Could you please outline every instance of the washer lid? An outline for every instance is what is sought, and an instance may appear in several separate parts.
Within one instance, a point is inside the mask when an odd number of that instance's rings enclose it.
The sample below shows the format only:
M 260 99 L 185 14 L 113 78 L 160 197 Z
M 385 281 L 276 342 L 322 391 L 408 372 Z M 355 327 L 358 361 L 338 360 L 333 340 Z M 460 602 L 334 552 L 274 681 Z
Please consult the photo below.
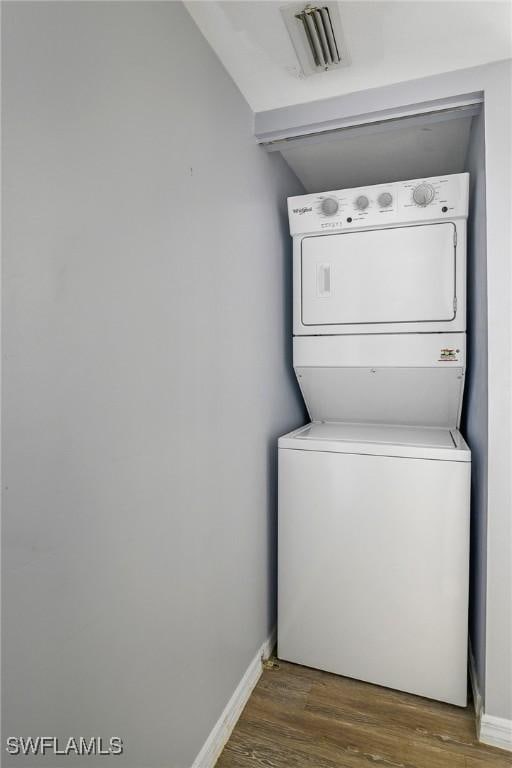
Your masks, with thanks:
M 374 424 L 343 422 L 313 422 L 280 438 L 278 444 L 280 449 L 310 450 L 315 451 L 399 457 L 458 461 L 471 462 L 471 453 L 459 430 L 436 427 Z

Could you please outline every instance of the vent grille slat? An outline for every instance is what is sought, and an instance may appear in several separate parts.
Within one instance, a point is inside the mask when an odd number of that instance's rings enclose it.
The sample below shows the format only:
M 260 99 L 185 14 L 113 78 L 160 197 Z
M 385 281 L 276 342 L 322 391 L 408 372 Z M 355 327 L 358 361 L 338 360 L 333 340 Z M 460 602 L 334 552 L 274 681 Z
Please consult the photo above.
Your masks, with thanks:
M 323 21 L 331 53 L 333 63 L 339 63 L 341 59 L 334 34 L 334 32 L 330 15 L 328 8 L 324 7 L 320 9 L 320 11 Z
M 310 12 L 304 12 L 305 21 L 309 34 L 309 40 L 312 47 L 312 51 L 315 62 L 318 66 L 326 67 L 326 62 L 323 53 L 321 42 L 318 33 L 314 18 Z
M 302 23 L 315 65 L 320 68 L 326 69 L 330 66 L 339 64 L 341 60 L 328 7 L 326 6 L 307 6 L 303 11 L 295 15 L 296 19 Z
M 320 10 L 315 10 L 310 13 L 313 17 L 316 29 L 320 40 L 324 61 L 328 64 L 333 64 L 332 59 L 326 35 L 324 28 L 324 20 Z

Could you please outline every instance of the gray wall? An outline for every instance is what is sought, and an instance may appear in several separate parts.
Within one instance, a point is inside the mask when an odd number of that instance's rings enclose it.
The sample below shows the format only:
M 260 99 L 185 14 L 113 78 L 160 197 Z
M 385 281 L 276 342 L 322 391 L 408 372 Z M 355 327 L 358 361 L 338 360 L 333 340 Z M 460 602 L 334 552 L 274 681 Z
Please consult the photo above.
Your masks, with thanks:
M 277 435 L 303 422 L 305 413 L 293 379 L 290 359 L 289 258 L 285 197 L 303 189 L 278 156 L 270 157 L 254 143 L 251 111 L 181 5 L 173 3 L 34 3 L 3 3 L 4 361 L 4 514 L 3 519 L 4 735 L 120 736 L 127 750 L 115 765 L 137 768 L 182 768 L 191 763 L 275 619 L 275 442 Z M 105 762 L 101 758 L 76 761 L 88 765 Z M 50 756 L 36 764 L 56 764 Z M 15 756 L 5 766 L 21 764 Z
M 487 262 L 488 326 L 488 481 L 487 548 L 486 632 L 485 712 L 489 715 L 512 720 L 512 428 L 512 270 L 511 266 L 512 240 L 511 213 L 512 207 L 512 187 L 510 183 L 510 170 L 512 166 L 512 60 L 492 69 L 485 86 L 485 131 Z
M 485 634 L 487 547 L 487 508 L 488 478 L 487 463 L 488 441 L 488 406 L 487 315 L 486 199 L 485 194 L 485 143 L 484 114 L 482 112 L 473 119 L 465 168 L 470 172 L 470 215 L 468 225 L 468 364 L 462 429 L 472 450 L 472 479 L 471 512 L 470 630 L 471 646 L 481 690 L 485 691 Z

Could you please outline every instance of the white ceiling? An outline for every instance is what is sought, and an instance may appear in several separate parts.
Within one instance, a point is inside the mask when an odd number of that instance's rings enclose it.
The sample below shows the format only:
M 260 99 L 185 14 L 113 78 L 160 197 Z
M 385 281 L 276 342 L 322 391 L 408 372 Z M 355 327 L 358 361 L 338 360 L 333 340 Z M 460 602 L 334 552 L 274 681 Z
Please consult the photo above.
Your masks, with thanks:
M 325 136 L 279 143 L 279 151 L 303 184 L 306 192 L 319 192 L 462 172 L 464 169 L 472 119 L 470 115 L 454 119 L 426 118 L 422 121 L 416 118 L 391 121 L 386 124 L 344 130 Z
M 301 77 L 299 65 L 279 10 L 286 3 L 273 0 L 251 0 L 222 2 L 218 0 L 190 0 L 185 6 L 255 112 L 301 103 L 512 57 L 512 5 L 510 0 L 364 0 L 337 3 L 352 65 L 305 78 Z

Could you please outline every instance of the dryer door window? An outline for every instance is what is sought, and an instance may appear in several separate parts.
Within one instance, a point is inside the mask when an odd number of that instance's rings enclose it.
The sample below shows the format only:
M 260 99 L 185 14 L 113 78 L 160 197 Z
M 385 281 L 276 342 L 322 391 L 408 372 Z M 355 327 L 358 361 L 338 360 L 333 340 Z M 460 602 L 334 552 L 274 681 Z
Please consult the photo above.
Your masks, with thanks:
M 456 230 L 453 222 L 307 237 L 302 240 L 301 263 L 302 285 L 302 324 L 307 325 L 327 325 L 438 322 L 454 320 L 456 311 Z

